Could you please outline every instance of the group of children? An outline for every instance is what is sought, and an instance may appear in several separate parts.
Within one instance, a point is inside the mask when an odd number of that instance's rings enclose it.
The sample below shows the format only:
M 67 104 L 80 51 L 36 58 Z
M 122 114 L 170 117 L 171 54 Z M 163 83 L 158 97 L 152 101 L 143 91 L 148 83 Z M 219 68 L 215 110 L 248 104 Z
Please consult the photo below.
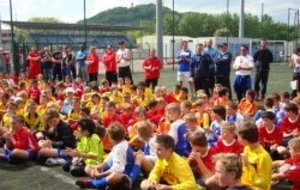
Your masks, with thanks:
M 110 85 L 105 79 L 98 85 L 94 83 L 86 85 L 78 78 L 73 82 L 67 77 L 65 82 L 43 81 L 40 75 L 37 80 L 29 80 L 22 73 L 16 81 L 0 75 L 1 100 L 0 109 L 1 124 L 0 129 L 1 145 L 4 151 L 0 158 L 13 164 L 26 161 L 33 161 L 50 166 L 61 165 L 63 170 L 77 177 L 85 177 L 77 180 L 76 184 L 83 188 L 112 189 L 131 189 L 133 184 L 142 173 L 144 179 L 139 188 L 163 190 L 174 189 L 215 189 L 268 190 L 279 181 L 285 179 L 291 182 L 294 190 L 300 189 L 300 112 L 297 103 L 290 101 L 289 93 L 285 92 L 280 95 L 276 93 L 271 94 L 263 100 L 263 108 L 259 110 L 254 90 L 248 90 L 244 99 L 238 102 L 229 99 L 228 88 L 217 85 L 213 96 L 209 97 L 202 91 L 197 92 L 196 100 L 190 101 L 187 88 L 177 85 L 172 93 L 165 87 L 157 86 L 153 92 L 143 81 L 133 86 L 130 78 L 120 79 L 118 83 Z

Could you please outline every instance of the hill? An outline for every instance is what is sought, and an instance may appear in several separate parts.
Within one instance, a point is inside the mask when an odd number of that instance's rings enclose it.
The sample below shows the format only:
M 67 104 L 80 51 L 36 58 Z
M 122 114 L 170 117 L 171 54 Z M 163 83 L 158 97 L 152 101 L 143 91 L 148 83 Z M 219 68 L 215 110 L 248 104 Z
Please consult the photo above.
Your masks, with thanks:
M 87 23 L 90 24 L 99 24 L 120 25 L 139 26 L 144 23 L 151 22 L 155 23 L 156 11 L 156 5 L 154 4 L 145 4 L 143 5 L 138 5 L 134 7 L 127 8 L 125 7 L 118 7 L 101 12 L 96 15 L 92 17 L 87 19 Z M 163 11 L 164 15 L 168 14 L 172 14 L 172 10 L 164 6 Z M 80 20 L 82 21 L 78 21 L 78 23 L 82 23 L 84 21 Z M 179 12 L 175 12 L 176 15 L 179 15 Z

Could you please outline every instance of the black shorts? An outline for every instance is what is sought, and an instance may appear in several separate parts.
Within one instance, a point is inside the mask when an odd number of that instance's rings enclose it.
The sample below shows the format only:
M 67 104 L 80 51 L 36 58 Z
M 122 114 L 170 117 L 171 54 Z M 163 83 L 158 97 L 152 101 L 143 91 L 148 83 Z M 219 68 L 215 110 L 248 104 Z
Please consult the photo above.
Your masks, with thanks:
M 117 83 L 118 81 L 118 76 L 116 72 L 106 72 L 106 80 L 109 81 L 110 85 L 113 83 Z
M 125 77 L 129 77 L 131 80 L 133 84 L 131 69 L 130 70 L 130 66 L 125 66 L 127 67 L 119 67 L 119 78 L 121 78 L 125 79 Z

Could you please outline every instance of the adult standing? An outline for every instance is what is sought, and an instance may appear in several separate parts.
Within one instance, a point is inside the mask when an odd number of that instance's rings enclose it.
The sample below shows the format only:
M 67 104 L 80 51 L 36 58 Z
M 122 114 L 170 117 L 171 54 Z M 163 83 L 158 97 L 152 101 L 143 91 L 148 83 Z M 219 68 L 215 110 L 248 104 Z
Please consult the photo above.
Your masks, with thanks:
M 67 75 L 71 77 L 73 81 L 74 79 L 75 81 L 76 76 L 75 59 L 72 52 L 71 48 L 67 47 L 65 47 L 65 54 L 62 61 L 62 68 L 63 78 L 65 79 Z
M 63 56 L 63 55 L 60 48 L 59 47 L 58 45 L 55 49 L 55 51 L 52 56 L 52 61 L 54 65 L 53 70 L 53 79 L 54 81 L 58 78 L 59 81 L 62 81 L 62 76 L 61 67 Z
M 245 95 L 247 90 L 252 88 L 251 70 L 252 71 L 254 67 L 254 61 L 252 56 L 248 55 L 248 47 L 244 45 L 242 45 L 240 50 L 241 54 L 240 56 L 237 56 L 233 65 L 233 68 L 236 72 L 236 78 L 234 84 L 234 89 L 236 93 L 237 99 L 240 101 Z
M 27 59 L 29 62 L 29 75 L 30 79 L 36 79 L 39 74 L 41 74 L 41 70 L 40 65 L 41 55 L 37 50 L 35 46 L 33 46 L 27 57 Z
M 300 47 L 297 47 L 295 51 L 292 55 L 290 61 L 290 66 L 293 70 L 293 77 L 292 79 L 293 81 L 297 81 L 297 87 L 299 87 L 300 83 Z M 297 91 L 295 90 L 293 90 L 292 95 L 293 98 L 297 96 Z
M 84 47 L 82 45 L 76 55 L 77 69 L 77 73 L 79 77 L 81 77 L 83 81 L 87 81 L 88 79 L 87 66 L 86 68 L 85 60 L 87 56 L 87 52 L 86 54 Z
M 111 87 L 112 83 L 117 83 L 118 81 L 117 71 L 116 54 L 113 49 L 111 45 L 108 45 L 106 51 L 103 56 L 102 61 L 105 66 L 106 71 L 105 73 L 106 79 Z
M 123 40 L 119 42 L 119 48 L 117 52 L 116 53 L 116 63 L 118 64 L 119 74 L 119 78 L 123 78 L 124 82 L 125 81 L 125 77 L 130 77 L 131 81 L 133 81 L 132 79 L 132 75 L 130 67 L 130 60 L 132 59 L 132 55 L 130 50 L 126 48 L 125 40 L 124 42 Z
M 97 82 L 98 75 L 99 63 L 99 58 L 97 54 L 96 49 L 95 47 L 90 47 L 88 57 L 87 55 L 87 60 L 85 62 L 87 66 L 88 76 L 89 74 L 89 82 L 95 81 Z
M 50 53 L 48 48 L 46 47 L 44 47 L 42 55 L 41 64 L 42 62 L 42 68 L 43 76 L 45 81 L 49 81 L 48 80 L 53 78 L 53 66 L 52 57 Z
M 214 64 L 211 57 L 208 53 L 204 53 L 203 48 L 204 50 L 204 45 L 200 43 L 201 44 L 197 44 L 196 49 L 196 54 L 192 57 L 191 68 L 191 78 L 193 79 L 195 90 L 196 92 L 201 89 L 205 90 L 206 94 L 210 97 L 210 86 L 213 85 L 213 81 L 211 79 L 211 75 L 210 70 L 211 64 Z
M 144 74 L 146 86 L 149 87 L 152 85 L 152 91 L 154 92 L 155 87 L 158 83 L 158 80 L 160 76 L 161 65 L 161 61 L 160 60 L 156 55 L 156 51 L 153 47 L 150 52 L 150 54 L 148 58 L 143 62 L 143 68 L 145 71 L 145 76 Z
M 177 80 L 182 88 L 184 82 L 185 82 L 190 84 L 190 88 L 193 89 L 193 85 L 191 79 L 190 81 L 190 77 L 191 65 L 190 67 L 192 54 L 191 52 L 188 48 L 188 41 L 184 40 L 183 42 L 182 40 L 182 48 L 178 51 L 176 59 L 176 63 L 178 63 L 179 64 L 177 76 Z
M 226 87 L 229 89 L 230 97 L 231 99 L 232 95 L 230 79 L 231 65 L 232 58 L 232 54 L 229 52 L 228 51 L 228 45 L 227 43 L 223 43 L 219 45 L 219 49 L 220 51 L 216 57 L 215 61 L 216 67 L 215 82 L 221 84 L 221 85 Z
M 0 46 L 0 72 L 2 73 L 6 73 L 6 60 L 4 52 L 4 51 Z
M 271 51 L 267 48 L 268 43 L 266 39 L 262 39 L 260 42 L 260 48 L 253 56 L 255 64 L 255 70 L 256 70 L 254 82 L 254 88 L 256 92 L 257 96 L 257 100 L 259 98 L 260 84 L 261 82 L 261 97 L 262 101 L 265 97 L 265 96 L 267 89 L 267 85 L 270 68 L 270 63 L 273 62 L 273 55 Z
M 212 79 L 210 80 L 213 80 L 213 85 L 215 82 L 215 73 L 216 71 L 215 60 L 218 54 L 218 51 L 217 50 L 213 48 L 213 40 L 211 39 L 209 39 L 207 43 L 207 45 L 204 49 L 204 52 L 209 54 L 211 57 L 214 63 L 210 65 L 210 71 L 212 74 Z M 214 85 L 210 86 L 210 93 L 214 92 L 213 91 Z
M 213 48 L 213 40 L 211 39 L 209 39 L 207 43 L 207 46 L 204 48 L 204 52 L 209 54 L 212 58 L 213 60 L 217 57 L 218 53 L 218 52 L 217 50 Z

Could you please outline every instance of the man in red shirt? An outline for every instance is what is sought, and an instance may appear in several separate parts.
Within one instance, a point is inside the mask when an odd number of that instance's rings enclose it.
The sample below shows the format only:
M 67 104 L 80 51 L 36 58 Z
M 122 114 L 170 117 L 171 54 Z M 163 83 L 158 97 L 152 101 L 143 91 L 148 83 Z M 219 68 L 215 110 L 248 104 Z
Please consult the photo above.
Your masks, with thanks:
M 32 134 L 25 126 L 25 121 L 23 116 L 21 115 L 16 115 L 12 117 L 11 125 L 12 127 L 12 133 L 7 132 L 9 133 L 4 134 L 4 135 L 6 142 L 5 157 L 1 157 L 6 159 L 11 162 L 20 161 L 33 161 L 36 159 L 39 149 L 38 144 L 36 140 Z
M 146 59 L 143 64 L 143 68 L 145 71 L 145 82 L 147 87 L 151 87 L 149 86 L 152 85 L 152 90 L 154 91 L 156 85 L 158 84 L 158 80 L 160 76 L 161 64 L 160 58 L 156 57 L 156 51 L 153 47 L 150 52 L 149 58 Z
M 39 104 L 39 101 L 41 93 L 38 87 L 38 83 L 37 80 L 31 80 L 31 85 L 28 92 L 29 96 L 30 99 L 36 103 Z
M 36 47 L 33 46 L 30 51 L 28 56 L 27 59 L 29 62 L 29 75 L 31 79 L 36 79 L 39 74 L 41 74 L 40 62 L 41 58 L 41 54 L 37 51 Z
M 103 56 L 102 61 L 105 66 L 106 70 L 106 79 L 108 80 L 110 87 L 112 83 L 117 83 L 118 79 L 116 69 L 117 71 L 116 54 L 113 50 L 112 46 L 108 44 L 107 49 Z
M 87 69 L 89 75 L 89 79 L 90 83 L 91 81 L 95 81 L 97 82 L 98 73 L 99 65 L 99 58 L 96 51 L 95 47 L 90 47 L 89 53 L 86 61 Z

